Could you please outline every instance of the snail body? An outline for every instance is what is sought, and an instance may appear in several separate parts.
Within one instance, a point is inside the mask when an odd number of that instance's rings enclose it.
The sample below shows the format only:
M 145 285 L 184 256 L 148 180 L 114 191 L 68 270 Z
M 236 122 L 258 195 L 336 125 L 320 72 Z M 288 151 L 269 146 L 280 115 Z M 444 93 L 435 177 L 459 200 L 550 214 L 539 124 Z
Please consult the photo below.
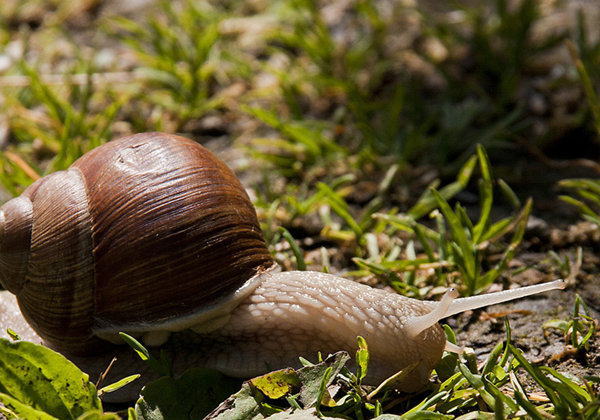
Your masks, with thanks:
M 455 313 L 565 286 L 562 280 L 493 294 L 457 299 L 455 291 L 449 291 L 440 302 L 419 301 L 328 274 L 312 272 L 279 272 L 266 247 L 254 209 L 244 189 L 231 170 L 204 147 L 182 137 L 158 133 L 144 133 L 112 141 L 87 153 L 67 170 L 44 177 L 0 208 L 0 282 L 11 294 L 0 292 L 0 323 L 4 331 L 8 326 L 26 338 L 38 339 L 77 362 L 83 370 L 101 372 L 106 366 L 106 357 L 126 351 L 112 345 L 119 342 L 118 331 L 140 337 L 149 346 L 168 346 L 171 333 L 190 332 L 195 338 L 173 352 L 176 367 L 211 366 L 233 376 L 246 377 L 264 372 L 267 366 L 271 369 L 297 365 L 298 356 L 341 350 L 354 351 L 358 334 L 369 342 L 370 360 L 367 382 L 375 383 L 418 361 L 414 374 L 398 388 L 405 391 L 416 391 L 424 386 L 445 349 L 458 352 L 459 348 L 448 343 L 438 321 Z

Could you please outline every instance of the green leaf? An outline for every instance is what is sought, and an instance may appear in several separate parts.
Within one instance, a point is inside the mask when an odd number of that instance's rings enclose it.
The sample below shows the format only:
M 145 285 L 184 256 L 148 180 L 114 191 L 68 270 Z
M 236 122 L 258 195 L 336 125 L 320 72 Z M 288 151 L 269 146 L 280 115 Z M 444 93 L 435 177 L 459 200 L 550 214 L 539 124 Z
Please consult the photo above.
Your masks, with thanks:
M 297 270 L 302 271 L 306 270 L 306 264 L 304 259 L 303 254 L 297 243 L 290 232 L 286 229 L 284 227 L 280 227 L 279 230 L 283 237 L 289 244 L 292 251 L 296 259 L 297 266 Z
M 0 391 L 24 405 L 62 419 L 75 419 L 86 411 L 101 409 L 101 404 L 94 386 L 89 380 L 88 375 L 80 371 L 76 366 L 61 355 L 45 347 L 28 342 L 22 341 L 13 342 L 5 339 L 0 339 Z
M 372 391 L 368 396 L 368 399 L 371 399 L 380 392 L 385 389 L 394 388 L 398 384 L 406 382 L 411 376 L 415 370 L 421 365 L 421 361 L 417 361 L 405 367 L 401 370 L 390 377 L 389 377 L 379 384 L 376 389 Z
M 511 410 L 511 413 L 518 411 L 518 407 L 512 398 L 506 395 L 495 385 L 486 378 L 487 377 L 481 376 L 484 383 L 485 389 L 495 398 L 496 402 L 494 407 L 494 411 L 498 414 L 507 408 Z M 502 416 L 501 419 L 506 417 Z
M 504 346 L 502 342 L 498 342 L 488 357 L 485 365 L 482 370 L 482 376 L 483 376 L 494 370 L 498 366 L 502 369 L 502 365 L 498 365 L 498 360 Z
M 98 391 L 99 395 L 104 395 L 102 394 L 113 392 L 123 387 L 137 379 L 142 375 L 138 374 L 134 374 L 121 379 L 111 384 L 107 385 L 103 387 Z
M 142 389 L 141 398 L 137 401 L 135 409 L 139 419 L 144 420 L 191 418 L 203 418 L 240 387 L 240 380 L 226 376 L 216 370 L 195 368 L 187 371 L 179 378 L 163 377 L 147 385 Z
M 449 420 L 455 417 L 454 416 L 446 415 L 442 413 L 438 413 L 430 411 L 422 411 L 413 413 L 400 417 L 401 419 L 406 420 L 434 420 L 438 419 L 443 420 Z M 381 420 L 388 419 L 392 420 L 399 417 L 390 417 L 390 415 L 384 415 L 376 418 Z
M 514 392 L 514 397 L 517 402 L 521 408 L 525 410 L 530 417 L 535 420 L 542 420 L 546 418 L 526 397 L 522 393 L 515 389 Z
M 600 105 L 593 82 L 574 44 L 570 40 L 566 40 L 565 43 L 568 48 L 571 58 L 576 68 L 588 100 L 589 105 L 591 110 L 597 133 L 600 134 Z
M 256 393 L 247 381 L 239 391 L 224 401 L 208 416 L 205 418 L 224 420 L 252 419 L 260 415 L 261 409 L 260 403 L 261 403 L 260 393 Z M 164 417 L 148 417 L 148 419 L 161 419 Z
M 502 179 L 498 179 L 497 184 L 501 191 L 504 196 L 515 209 L 521 207 L 521 202 L 517 195 L 507 183 Z
M 589 216 L 591 220 L 600 225 L 600 217 L 586 204 L 582 201 L 576 199 L 572 197 L 564 195 L 562 195 L 558 198 L 566 202 L 579 208 L 583 215 Z
M 555 383 L 547 378 L 538 367 L 532 364 L 525 358 L 520 350 L 516 349 L 512 344 L 508 346 L 510 352 L 517 360 L 526 372 L 530 374 L 540 387 L 542 387 L 554 406 L 558 407 L 562 405 L 561 401 L 555 391 Z
M 459 218 L 452 210 L 449 204 L 439 192 L 433 189 L 432 192 L 444 216 L 448 222 L 453 239 L 457 245 L 464 262 L 464 267 L 469 278 L 470 279 L 475 279 L 477 274 L 476 271 L 476 265 L 473 253 L 473 245 L 469 240 L 466 234 L 464 227 Z
M 317 184 L 319 192 L 321 192 L 327 200 L 333 211 L 340 216 L 353 231 L 357 239 L 360 239 L 364 233 L 362 228 L 358 224 L 350 213 L 349 207 L 345 200 L 335 191 L 326 184 L 321 182 Z
M 363 337 L 359 336 L 357 337 L 358 345 L 358 349 L 356 353 L 357 374 L 358 382 L 359 380 L 359 385 L 366 375 L 368 366 L 369 358 L 369 353 L 366 340 Z
M 299 377 L 293 369 L 287 368 L 288 369 L 277 370 L 261 376 L 253 378 L 249 382 L 261 391 L 268 397 L 272 399 L 278 399 L 291 392 L 293 388 L 299 385 L 300 383 Z
M 329 384 L 330 380 L 335 378 L 335 376 L 332 376 L 332 368 L 330 365 L 325 371 L 319 385 L 319 391 L 316 400 L 314 404 L 315 408 L 318 410 L 321 405 L 331 406 L 335 406 L 335 402 L 331 401 L 331 397 L 327 391 L 327 385 Z
M 12 340 L 15 341 L 20 340 L 20 336 L 13 330 L 11 328 L 7 328 L 7 333 Z
M 480 219 L 473 229 L 473 242 L 476 244 L 480 243 L 482 237 L 488 226 L 493 202 L 493 186 L 490 162 L 485 150 L 481 145 L 477 145 L 477 151 L 479 159 L 479 163 L 483 179 L 480 183 L 480 190 L 481 212 Z
M 460 362 L 459 369 L 463 375 L 471 385 L 474 388 L 478 391 L 481 397 L 488 406 L 489 408 L 493 409 L 495 406 L 495 399 L 485 388 L 484 382 L 481 376 L 476 374 L 472 373 L 466 365 Z
M 435 370 L 440 380 L 440 381 L 444 381 L 454 375 L 458 361 L 459 355 L 455 353 L 449 352 L 445 352 L 439 363 L 436 365 Z M 446 323 L 442 326 L 445 332 L 446 333 L 447 339 L 450 343 L 456 344 L 456 338 L 454 333 L 450 327 Z
M 321 390 L 323 379 L 327 375 L 326 386 L 329 385 L 349 360 L 350 356 L 345 352 L 338 352 L 333 355 L 331 355 L 322 362 L 315 365 L 303 367 L 297 371 L 299 377 L 302 383 L 299 398 L 300 402 L 306 407 L 313 406 L 320 401 L 319 398 L 322 397 Z M 330 373 L 327 374 L 328 369 Z
M 22 403 L 16 399 L 4 393 L 0 393 L 0 414 L 2 414 L 8 418 L 22 418 L 32 420 L 46 420 L 55 419 L 57 418 L 42 411 L 35 409 L 29 405 Z
M 573 380 L 566 376 L 551 368 L 546 366 L 543 366 L 539 369 L 548 373 L 553 376 L 560 381 L 559 386 L 563 386 L 563 394 L 569 393 L 577 400 L 582 403 L 592 402 L 594 398 L 598 398 L 596 396 L 592 397 L 584 388 L 580 386 Z M 578 405 L 574 404 L 575 408 Z
M 147 362 L 150 367 L 160 376 L 170 376 L 170 367 L 162 360 L 160 361 L 153 356 L 146 348 L 146 347 L 133 337 L 123 332 L 119 332 L 120 337 L 134 350 L 143 361 Z
M 121 416 L 115 413 L 103 413 L 100 409 L 95 411 L 90 411 L 85 413 L 77 418 L 77 420 L 122 420 Z M 130 420 L 134 420 L 134 418 L 129 417 Z

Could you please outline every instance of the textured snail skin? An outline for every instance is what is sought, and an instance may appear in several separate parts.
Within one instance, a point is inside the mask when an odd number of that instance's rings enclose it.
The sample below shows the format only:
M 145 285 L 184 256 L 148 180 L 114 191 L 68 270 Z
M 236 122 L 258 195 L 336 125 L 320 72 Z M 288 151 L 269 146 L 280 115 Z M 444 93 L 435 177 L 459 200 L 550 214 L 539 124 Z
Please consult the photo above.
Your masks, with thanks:
M 347 280 L 330 274 L 292 271 L 266 275 L 257 289 L 232 312 L 229 322 L 217 331 L 207 334 L 203 339 L 207 357 L 207 365 L 234 376 L 252 376 L 264 372 L 265 364 L 274 367 L 298 366 L 298 354 L 313 359 L 318 351 L 328 354 L 340 350 L 345 350 L 352 354 L 357 348 L 356 337 L 360 335 L 365 338 L 369 346 L 370 361 L 366 383 L 376 384 L 416 361 L 420 364 L 407 383 L 398 384 L 398 389 L 411 392 L 418 391 L 428 383 L 429 374 L 441 358 L 446 342 L 444 331 L 436 324 L 415 336 L 408 334 L 404 327 L 409 319 L 426 314 L 435 306 L 437 302 L 423 302 Z
M 362 335 L 369 343 L 370 361 L 366 383 L 378 383 L 411 363 L 420 362 L 407 383 L 397 385 L 400 390 L 415 392 L 426 386 L 431 371 L 442 355 L 446 341 L 443 330 L 436 324 L 413 338 L 402 329 L 407 319 L 427 313 L 437 303 L 419 301 L 367 286 L 332 275 L 314 272 L 269 272 L 264 275 L 259 286 L 231 314 L 221 328 L 204 334 L 189 333 L 181 337 L 174 335 L 164 348 L 170 350 L 174 369 L 179 373 L 192 366 L 214 368 L 234 377 L 249 377 L 263 373 L 269 368 L 299 367 L 299 355 L 315 361 L 318 352 L 325 354 L 343 350 L 353 353 L 356 349 L 356 336 Z M 122 359 L 108 380 L 139 372 L 152 375 L 127 349 L 119 349 L 94 358 L 69 357 L 93 378 L 103 371 L 116 351 Z M 4 292 L 0 296 L 0 311 L 11 316 L 0 317 L 2 324 L 8 323 L 26 339 L 40 342 L 35 333 L 21 318 L 11 295 Z M 126 389 L 127 394 L 108 395 L 109 399 L 135 398 L 141 384 Z

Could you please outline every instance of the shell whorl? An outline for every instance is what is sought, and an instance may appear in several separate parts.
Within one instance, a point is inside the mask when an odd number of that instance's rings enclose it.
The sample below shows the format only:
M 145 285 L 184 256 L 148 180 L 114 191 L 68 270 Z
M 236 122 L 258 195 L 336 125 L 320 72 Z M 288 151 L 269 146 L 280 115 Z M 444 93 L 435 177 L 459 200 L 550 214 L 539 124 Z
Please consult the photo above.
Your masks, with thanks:
M 190 140 L 177 136 L 158 133 L 143 133 L 112 141 L 89 152 L 73 164 L 68 170 L 52 174 L 31 185 L 22 196 L 6 203 L 1 212 L 0 270 L 15 260 L 18 264 L 0 274 L 4 286 L 16 294 L 24 316 L 45 340 L 58 349 L 81 354 L 97 346 L 96 331 L 132 331 L 147 328 L 217 309 L 225 301 L 245 298 L 238 292 L 241 288 L 247 296 L 256 286 L 247 284 L 260 268 L 272 265 L 272 260 L 264 241 L 254 208 L 241 184 L 230 169 L 205 148 Z M 30 217 L 14 224 L 16 210 Z M 29 227 L 31 247 L 27 249 Z
M 90 218 L 87 203 L 86 189 L 79 171 L 70 170 L 53 173 L 32 184 L 21 196 L 6 203 L 2 208 L 14 208 L 16 203 L 30 202 L 31 210 L 23 212 L 23 218 L 30 221 L 22 223 L 30 225 L 27 258 L 21 256 L 20 267 L 14 267 L 8 277 L 18 272 L 20 280 L 15 276 L 5 282 L 3 272 L 3 285 L 17 296 L 21 311 L 26 319 L 39 334 L 50 343 L 57 343 L 57 347 L 76 348 L 93 337 L 90 330 L 92 321 L 94 280 Z M 7 218 L 4 231 L 7 236 L 7 247 L 18 240 L 21 248 L 27 235 L 11 227 L 12 223 L 19 224 L 14 218 L 9 225 Z M 3 248 L 2 257 L 6 255 Z
M 32 204 L 28 197 L 22 196 L 9 201 L 0 208 L 0 283 L 8 290 L 15 294 L 19 293 L 23 286 L 25 279 L 30 252 L 30 245 L 32 225 Z

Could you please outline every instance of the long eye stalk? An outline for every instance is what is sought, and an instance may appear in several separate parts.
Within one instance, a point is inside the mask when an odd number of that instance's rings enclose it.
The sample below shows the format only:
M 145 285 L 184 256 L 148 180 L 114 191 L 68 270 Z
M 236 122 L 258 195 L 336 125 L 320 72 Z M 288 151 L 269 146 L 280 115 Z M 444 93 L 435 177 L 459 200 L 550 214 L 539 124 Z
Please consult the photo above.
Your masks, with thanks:
M 440 319 L 454 315 L 463 312 L 509 301 L 536 294 L 558 289 L 564 289 L 567 284 L 562 278 L 554 281 L 513 289 L 487 294 L 461 298 L 452 301 L 446 313 Z
M 566 281 L 560 279 L 555 281 L 493 293 L 455 299 L 458 295 L 457 291 L 453 288 L 449 289 L 434 309 L 430 312 L 424 315 L 413 318 L 407 321 L 405 328 L 410 336 L 415 337 L 423 331 L 437 323 L 441 319 L 466 311 L 505 302 L 524 297 L 556 289 L 564 289 L 566 286 Z

